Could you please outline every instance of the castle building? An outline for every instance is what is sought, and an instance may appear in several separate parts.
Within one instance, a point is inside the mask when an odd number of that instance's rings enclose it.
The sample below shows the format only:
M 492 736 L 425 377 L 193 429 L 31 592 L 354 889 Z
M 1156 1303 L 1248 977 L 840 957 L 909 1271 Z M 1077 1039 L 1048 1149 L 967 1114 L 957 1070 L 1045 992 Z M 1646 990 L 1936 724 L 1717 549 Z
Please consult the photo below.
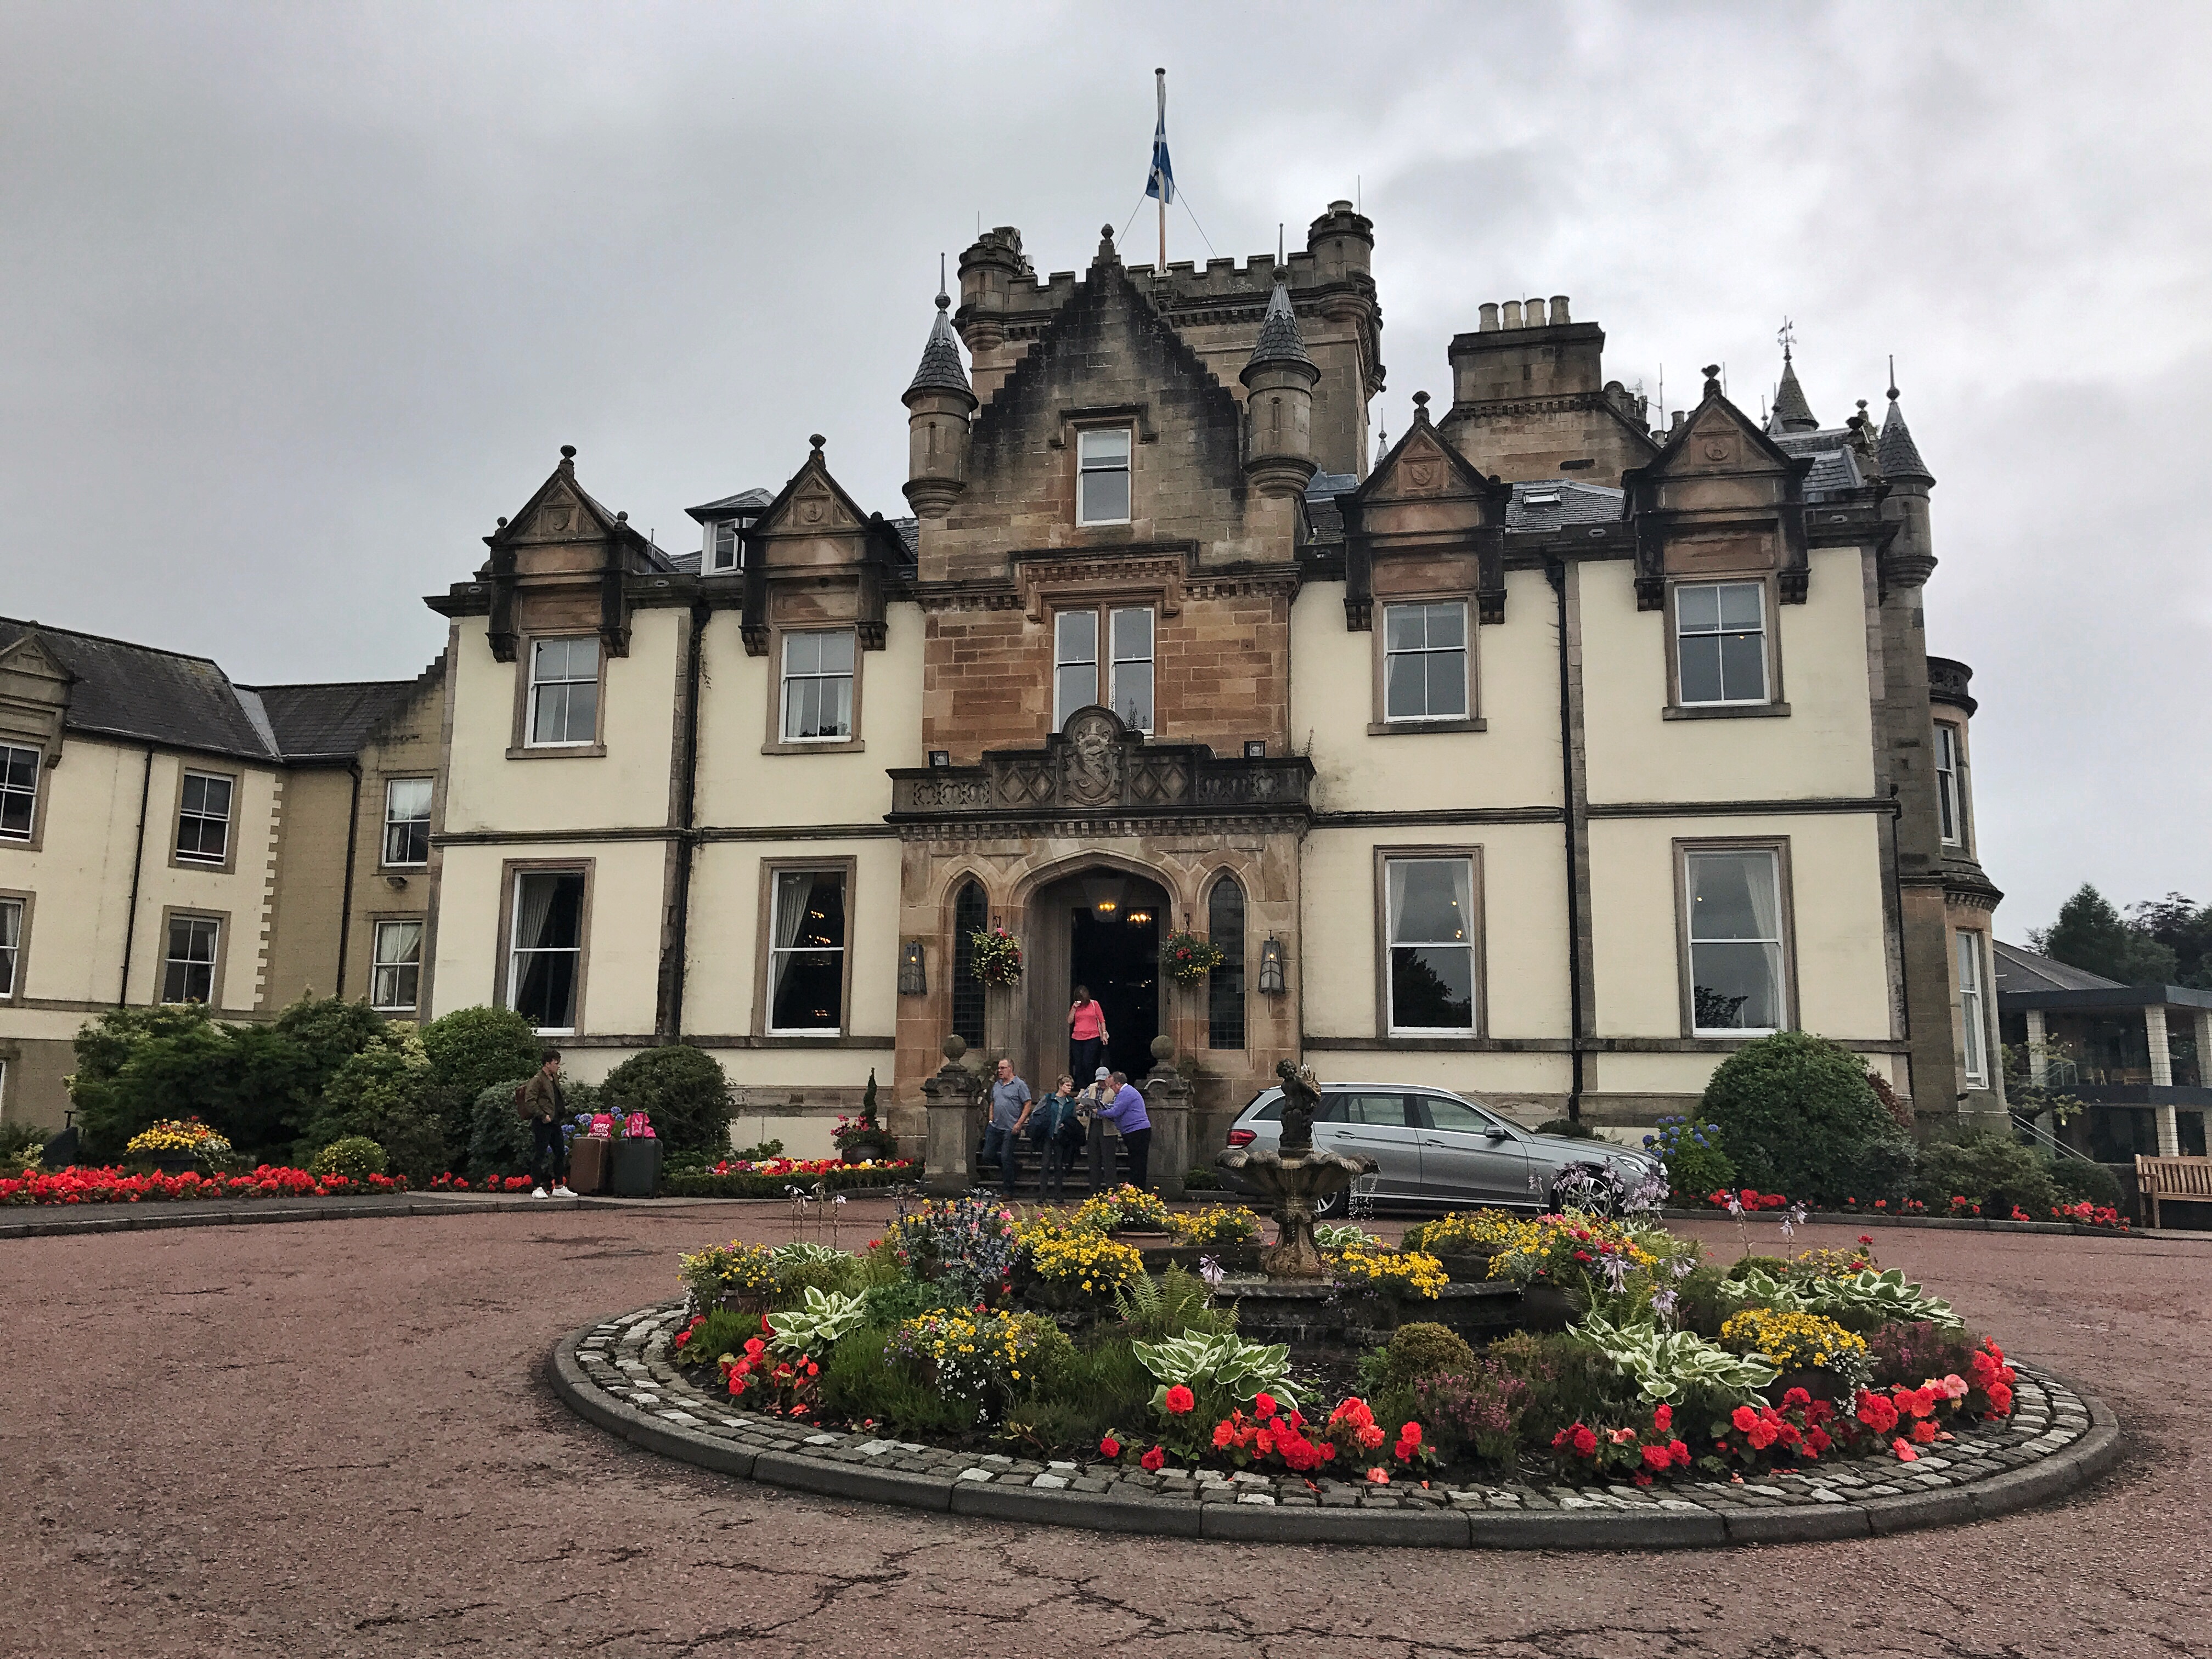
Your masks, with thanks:
M 1167 1042 L 1199 1161 L 1283 1058 L 1307 1056 L 1326 1077 L 1455 1087 L 1532 1121 L 1567 1114 L 1622 1129 L 1692 1105 L 1716 1064 L 1754 1034 L 1802 1027 L 1860 1052 L 1925 1124 L 2000 1110 L 1987 880 L 1974 857 L 1966 667 L 1926 653 L 1922 596 L 1934 569 L 1928 473 L 1899 406 L 1822 427 L 1786 358 L 1771 418 L 1749 418 L 1709 371 L 1697 404 L 1655 431 L 1644 399 L 1602 376 L 1603 331 L 1558 297 L 1489 304 L 1449 347 L 1450 401 L 1371 456 L 1367 409 L 1384 381 L 1371 222 L 1335 202 L 1286 259 L 1130 267 L 1106 234 L 1085 272 L 1037 277 L 1013 228 L 992 229 L 963 252 L 906 391 L 911 518 L 884 517 L 847 492 L 818 435 L 787 482 L 695 507 L 701 552 L 671 557 L 584 490 L 572 451 L 491 536 L 481 569 L 428 602 L 450 622 L 421 997 L 427 1014 L 487 1001 L 523 1009 L 588 1078 L 644 1047 L 682 1039 L 719 1057 L 742 1102 L 738 1133 L 814 1152 L 874 1074 L 910 1147 L 923 1146 L 922 1091 L 950 1035 L 1006 1054 L 1041 1089 L 1065 1067 L 1072 988 L 1085 984 L 1106 1007 L 1113 1064 L 1141 1075 Z M 969 941 L 994 926 L 1020 942 L 1025 970 L 1012 988 L 982 983 Z M 1207 936 L 1225 961 L 1189 985 L 1163 974 L 1163 942 L 1178 932 Z

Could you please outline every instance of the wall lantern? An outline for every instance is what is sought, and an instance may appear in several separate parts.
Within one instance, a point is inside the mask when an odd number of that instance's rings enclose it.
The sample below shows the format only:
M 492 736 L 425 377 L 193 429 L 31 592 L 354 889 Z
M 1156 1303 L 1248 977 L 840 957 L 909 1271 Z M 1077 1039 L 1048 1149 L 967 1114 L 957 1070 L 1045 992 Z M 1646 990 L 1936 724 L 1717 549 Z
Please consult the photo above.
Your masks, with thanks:
M 1279 995 L 1286 990 L 1284 962 L 1284 948 L 1280 939 L 1271 937 L 1263 943 L 1259 975 L 1259 988 L 1264 994 Z
M 933 768 L 950 768 L 951 763 L 949 750 L 933 750 L 928 751 L 928 765 Z
M 909 939 L 902 944 L 898 979 L 899 994 L 915 996 L 927 994 L 927 988 L 923 943 L 918 939 Z
M 1267 744 L 1265 739 L 1255 740 L 1245 740 L 1243 746 L 1243 757 L 1248 760 L 1267 758 Z

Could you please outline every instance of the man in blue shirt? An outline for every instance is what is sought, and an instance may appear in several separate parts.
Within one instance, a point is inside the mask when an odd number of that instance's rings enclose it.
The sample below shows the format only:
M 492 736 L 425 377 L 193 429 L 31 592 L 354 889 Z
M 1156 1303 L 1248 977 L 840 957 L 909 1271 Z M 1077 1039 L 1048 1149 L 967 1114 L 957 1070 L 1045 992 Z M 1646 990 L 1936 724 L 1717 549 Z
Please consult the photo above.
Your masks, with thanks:
M 1111 1102 L 1096 1109 L 1095 1115 L 1114 1122 L 1128 1153 L 1130 1182 L 1140 1189 L 1147 1188 L 1149 1150 L 1152 1132 L 1143 1097 L 1123 1073 L 1113 1072 L 1109 1080 L 1115 1092 Z
M 1017 1076 L 1010 1059 L 1001 1058 L 997 1063 L 996 1076 L 990 1086 L 990 1110 L 983 1156 L 986 1164 L 995 1158 L 1000 1165 L 1003 1193 L 1011 1198 L 1016 1191 L 1018 1174 L 1017 1154 L 1018 1138 L 1030 1114 L 1032 1097 L 1027 1084 Z

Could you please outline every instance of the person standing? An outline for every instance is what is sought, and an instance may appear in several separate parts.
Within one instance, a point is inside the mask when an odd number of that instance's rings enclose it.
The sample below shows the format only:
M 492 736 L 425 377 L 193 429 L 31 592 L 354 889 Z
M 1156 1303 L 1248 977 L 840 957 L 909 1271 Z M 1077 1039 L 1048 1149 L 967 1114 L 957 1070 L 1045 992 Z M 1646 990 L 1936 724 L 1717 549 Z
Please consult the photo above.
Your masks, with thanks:
M 1011 1058 L 1000 1058 L 997 1063 L 995 1078 L 990 1086 L 990 1107 L 983 1157 L 987 1164 L 995 1158 L 1001 1167 L 1003 1194 L 1012 1197 L 1018 1186 L 1018 1140 L 1030 1115 L 1032 1098 L 1028 1085 L 1016 1074 Z
M 1073 988 L 1073 1000 L 1068 1013 L 1070 1065 L 1070 1076 L 1076 1079 L 1087 1079 L 1103 1059 L 1104 1049 L 1110 1038 L 1101 1005 L 1091 997 L 1086 986 L 1077 984 Z
M 541 1200 L 548 1198 L 547 1181 L 552 1182 L 551 1196 L 574 1197 L 574 1193 L 565 1184 L 565 1143 L 561 1123 L 565 1113 L 565 1098 L 560 1085 L 561 1056 L 557 1049 L 544 1049 L 540 1068 L 524 1086 L 523 1109 L 532 1124 L 533 1139 L 532 1169 L 537 1183 L 532 1197 Z
M 1064 1073 L 1059 1079 L 1053 1094 L 1034 1105 L 1029 1133 L 1042 1152 L 1039 1198 L 1065 1197 L 1065 1170 L 1072 1158 L 1080 1128 L 1073 1078 Z
M 1096 1115 L 1113 1122 L 1128 1152 L 1130 1182 L 1140 1189 L 1148 1189 L 1148 1162 L 1152 1131 L 1141 1093 L 1129 1082 L 1125 1073 L 1116 1071 L 1110 1074 L 1109 1083 L 1115 1091 L 1111 1102 L 1096 1109 Z

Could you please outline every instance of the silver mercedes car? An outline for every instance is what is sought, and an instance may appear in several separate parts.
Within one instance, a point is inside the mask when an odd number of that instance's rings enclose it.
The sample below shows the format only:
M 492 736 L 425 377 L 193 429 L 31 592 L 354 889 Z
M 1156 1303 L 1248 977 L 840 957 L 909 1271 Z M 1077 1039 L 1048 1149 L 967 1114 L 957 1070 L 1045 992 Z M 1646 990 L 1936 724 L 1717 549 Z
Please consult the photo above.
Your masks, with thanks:
M 1556 1208 L 1566 1188 L 1594 1182 L 1587 1196 L 1605 1204 L 1665 1174 L 1658 1158 L 1606 1141 L 1538 1134 L 1450 1091 L 1427 1086 L 1346 1082 L 1322 1085 L 1322 1105 L 1312 1128 L 1316 1148 L 1370 1157 L 1376 1165 L 1376 1202 L 1395 1207 L 1450 1208 L 1496 1207 L 1535 1212 Z M 1279 1086 L 1256 1095 L 1228 1132 L 1229 1146 L 1274 1148 L 1279 1140 L 1283 1093 Z M 1340 1192 L 1316 1208 L 1322 1215 L 1340 1213 L 1347 1196 Z M 1224 1181 L 1242 1194 L 1255 1190 L 1235 1172 L 1224 1170 Z

